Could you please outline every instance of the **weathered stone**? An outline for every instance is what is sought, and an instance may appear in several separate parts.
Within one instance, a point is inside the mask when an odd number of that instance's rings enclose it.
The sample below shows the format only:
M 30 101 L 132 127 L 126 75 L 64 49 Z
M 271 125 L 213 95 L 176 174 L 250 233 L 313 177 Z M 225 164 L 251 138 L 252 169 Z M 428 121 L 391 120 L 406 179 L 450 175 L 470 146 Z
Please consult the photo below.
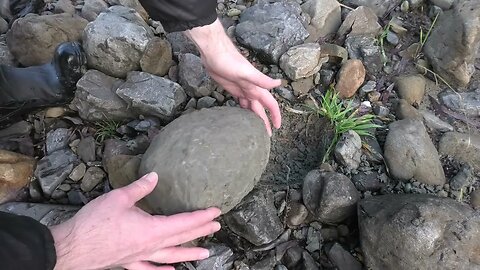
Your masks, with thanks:
M 349 98 L 355 95 L 355 94 L 362 84 L 364 83 L 366 72 L 365 68 L 360 60 L 352 60 L 352 59 L 345 62 L 342 66 L 337 76 L 337 83 L 335 87 L 339 94 L 340 98 Z
M 333 172 L 322 172 L 318 170 L 315 170 L 308 173 L 303 184 L 303 199 L 306 207 L 314 216 L 318 221 L 325 223 L 338 223 L 353 215 L 354 215 L 357 201 L 361 198 L 353 183 L 344 175 Z
M 287 225 L 291 227 L 299 226 L 299 225 L 303 224 L 308 216 L 309 213 L 307 208 L 302 204 L 297 202 L 291 202 L 287 207 L 287 213 L 285 218 L 287 221 Z
M 200 54 L 195 44 L 187 37 L 181 32 L 172 32 L 174 33 L 170 33 L 166 34 L 166 37 L 170 44 L 171 44 L 173 55 L 177 56 L 181 54 L 185 54 L 190 53 L 195 55 L 200 56 Z
M 384 157 L 390 173 L 395 179 L 406 181 L 414 178 L 420 182 L 431 185 L 441 185 L 445 184 L 446 179 L 438 153 L 429 136 L 422 122 L 416 119 L 404 119 L 390 124 L 389 129 L 384 148 Z
M 336 243 L 332 245 L 332 247 L 328 250 L 327 254 L 328 258 L 332 261 L 338 270 L 362 270 L 362 266 L 360 262 L 359 262 L 347 251 L 338 243 Z
M 228 226 L 233 232 L 246 239 L 253 244 L 257 246 L 270 243 L 282 234 L 283 228 L 274 205 L 272 193 L 258 190 L 254 190 L 243 199 L 241 203 L 227 214 L 223 216 L 224 220 Z
M 201 97 L 208 96 L 214 91 L 215 87 L 214 82 L 208 74 L 202 64 L 201 59 L 197 56 L 193 54 L 188 53 L 186 54 L 182 54 L 178 56 L 179 60 L 178 70 L 179 82 L 184 89 L 188 96 L 193 97 Z
M 167 79 L 144 72 L 133 71 L 129 72 L 125 83 L 120 86 L 116 91 L 117 95 L 119 96 L 129 104 L 129 107 L 136 111 L 140 114 L 156 116 L 163 119 L 171 119 L 177 112 L 179 108 L 186 100 L 186 94 L 180 85 Z
M 423 117 L 425 125 L 431 129 L 436 130 L 442 132 L 452 131 L 455 129 L 448 123 L 443 121 L 433 113 L 429 111 L 423 110 L 419 110 L 420 113 Z
M 22 65 L 27 66 L 38 65 L 48 63 L 52 60 L 54 52 L 54 48 L 62 42 L 73 41 L 79 41 L 83 30 L 88 22 L 84 19 L 78 16 L 65 13 L 64 14 L 46 15 L 32 15 L 17 19 L 13 24 L 11 29 L 7 34 L 7 44 L 11 52 L 14 56 Z
M 436 72 L 451 84 L 462 87 L 468 86 L 472 75 L 475 71 L 475 61 L 480 45 L 480 3 L 476 0 L 465 0 L 463 1 L 457 1 L 453 9 L 445 11 L 439 17 L 425 45 L 424 50 L 426 56 Z
M 0 150 L 0 204 L 13 199 L 17 196 L 21 189 L 28 185 L 33 174 L 33 172 L 36 162 L 33 158 L 12 152 Z
M 149 41 L 154 35 L 147 24 L 143 20 L 138 13 L 132 9 L 120 6 L 113 6 L 101 14 L 85 28 L 83 36 L 83 46 L 86 52 L 89 66 L 111 76 L 122 78 L 126 76 L 129 71 L 140 69 L 140 60 Z
M 336 146 L 334 151 L 335 157 L 342 165 L 347 167 L 350 169 L 356 169 L 359 167 L 361 160 L 361 154 L 362 142 L 360 136 L 354 131 L 350 130 L 343 134 Z
M 406 101 L 404 99 L 400 99 L 397 104 L 396 109 L 396 113 L 397 119 L 401 120 L 406 119 L 422 119 L 422 115 L 418 112 L 416 108 L 415 108 Z
M 314 36 L 310 36 L 309 40 L 315 41 L 319 38 L 336 32 L 339 27 L 341 23 L 341 9 L 338 1 L 334 0 L 308 0 L 301 6 L 303 11 L 309 15 L 311 19 L 310 23 L 316 31 Z
M 451 8 L 455 1 L 456 0 L 429 0 L 431 3 L 439 7 L 444 10 L 447 10 Z
M 106 11 L 108 8 L 108 4 L 103 0 L 85 0 L 84 4 L 81 10 L 81 16 L 87 20 L 90 21 L 94 21 L 100 13 Z
M 203 97 L 198 100 L 196 108 L 198 109 L 207 108 L 213 107 L 216 101 L 217 100 L 209 96 L 204 96 L 206 97 Z
M 63 149 L 56 151 L 49 155 L 42 158 L 37 164 L 34 174 L 38 180 L 43 191 L 45 196 L 49 197 L 53 192 L 67 177 L 73 169 L 74 164 L 77 160 L 77 158 L 71 150 L 67 149 Z
M 9 30 L 9 26 L 7 21 L 3 18 L 0 18 L 0 34 L 4 34 L 5 33 Z
M 373 191 L 371 192 L 377 191 L 383 188 L 386 185 L 380 180 L 380 176 L 375 172 L 360 172 L 352 177 L 352 181 L 355 185 L 358 190 L 364 192 L 369 191 Z
M 235 27 L 235 34 L 239 42 L 245 46 L 254 50 L 262 60 L 273 64 L 277 63 L 282 54 L 286 52 L 290 47 L 301 44 L 309 35 L 302 22 L 301 15 L 301 7 L 295 2 L 290 2 L 282 1 L 280 2 L 270 3 L 264 2 L 254 5 L 243 12 L 240 19 L 240 23 Z
M 360 6 L 348 14 L 340 27 L 337 32 L 338 36 L 344 37 L 348 34 L 353 35 L 371 35 L 376 36 L 382 29 L 381 25 L 378 22 L 378 18 L 376 14 L 368 7 L 364 6 Z
M 228 247 L 224 245 L 219 244 L 217 245 L 209 245 L 204 248 L 208 248 L 210 255 L 207 259 L 195 262 L 195 270 L 218 270 L 231 269 L 234 259 L 234 255 L 232 250 Z
M 302 78 L 310 77 L 319 71 L 323 63 L 328 61 L 328 57 L 321 57 L 321 52 L 320 45 L 315 43 L 308 43 L 306 44 L 298 45 L 291 48 L 285 53 L 281 56 L 280 61 L 280 66 L 285 73 L 290 79 L 295 80 Z
M 52 226 L 57 225 L 66 221 L 75 215 L 79 208 L 74 206 L 63 205 L 45 204 L 30 203 L 20 202 L 13 202 L 0 205 L 0 211 L 18 215 L 30 217 L 38 221 L 42 224 L 46 226 Z
M 291 85 L 296 96 L 301 96 L 307 94 L 308 94 L 309 91 L 315 87 L 313 76 L 311 77 L 309 77 L 297 80 L 292 82 Z
M 6 43 L 5 36 L 4 34 L 2 38 L 2 36 L 0 36 L 0 64 L 6 65 L 9 66 L 15 66 L 16 64 L 16 62 L 15 58 L 10 51 Z
M 320 50 L 321 54 L 320 58 L 327 57 L 328 57 L 328 62 L 332 63 L 341 64 L 345 63 L 348 59 L 348 53 L 346 49 L 342 47 L 335 44 L 325 43 L 323 43 Z
M 0 138 L 5 139 L 24 136 L 29 135 L 32 129 L 32 125 L 29 122 L 25 121 L 22 121 L 15 123 L 8 127 L 0 130 Z
M 397 7 L 403 1 L 401 0 L 346 0 L 342 2 L 349 6 L 357 7 L 361 6 L 365 6 L 370 8 L 374 11 L 377 16 L 382 17 L 389 11 L 393 10 L 393 8 Z
M 68 177 L 72 180 L 76 182 L 80 181 L 83 177 L 85 175 L 86 169 L 86 165 L 83 163 L 81 163 L 75 167 L 69 175 Z
M 106 175 L 104 171 L 101 168 L 97 167 L 90 167 L 86 171 L 81 183 L 80 188 L 81 186 L 82 191 L 86 192 L 90 192 L 92 190 L 104 179 Z
M 357 59 L 361 60 L 367 70 L 368 70 L 369 74 L 373 76 L 382 70 L 383 65 L 381 57 L 381 50 L 376 41 L 375 37 L 368 35 L 367 36 L 361 35 L 351 35 L 346 38 L 345 45 L 351 59 Z
M 77 89 L 75 93 L 75 97 L 71 103 L 71 107 L 76 110 L 77 110 L 81 118 L 91 121 L 112 120 L 117 121 L 135 118 L 136 115 L 127 107 L 127 103 L 120 98 L 115 94 L 115 90 L 124 82 L 122 80 L 111 77 L 99 71 L 93 70 L 89 70 L 77 83 Z
M 64 107 L 50 107 L 52 108 L 48 108 L 45 112 L 45 117 L 48 118 L 58 118 L 64 115 L 66 111 Z
M 395 88 L 400 98 L 404 99 L 406 101 L 411 105 L 418 105 L 422 102 L 425 92 L 426 85 L 426 81 L 424 77 L 420 75 L 409 75 L 400 77 L 395 80 Z
M 400 270 L 415 269 L 480 269 L 480 241 L 480 214 L 469 207 L 448 198 L 441 198 L 429 195 L 410 194 L 408 195 L 388 195 L 371 197 L 359 202 L 358 211 L 360 230 L 360 240 L 366 265 L 370 269 L 396 269 Z
M 447 90 L 439 94 L 440 101 L 448 108 L 456 112 L 458 112 L 467 116 L 471 116 L 476 117 L 480 116 L 480 88 L 476 88 L 478 89 L 472 91 L 461 93 L 456 92 L 449 90 Z
M 474 173 L 469 165 L 464 165 L 455 176 L 450 179 L 449 185 L 452 190 L 460 190 L 468 186 L 472 185 L 475 181 Z
M 471 197 L 471 201 L 470 201 L 473 208 L 478 210 L 479 208 L 480 210 L 480 189 L 472 192 L 470 196 Z
M 480 136 L 472 134 L 471 135 L 454 132 L 448 132 L 440 139 L 439 148 L 439 153 L 443 155 L 448 155 L 453 157 L 458 160 L 469 164 L 475 168 L 476 170 L 480 170 Z
M 127 146 L 127 142 L 122 140 L 116 139 L 107 139 L 104 143 L 103 155 L 102 160 L 104 168 L 107 168 L 107 173 L 108 171 L 108 163 L 112 157 L 119 155 L 135 155 L 134 151 L 133 151 Z
M 68 146 L 70 137 L 72 132 L 68 129 L 64 128 L 57 128 L 59 129 L 52 130 L 47 133 L 46 138 L 45 144 L 46 146 L 46 153 L 47 155 L 64 148 Z
M 262 120 L 253 113 L 243 109 L 231 107 L 215 107 L 208 109 L 204 109 L 183 115 L 164 127 L 153 141 L 143 157 L 139 171 L 140 175 L 155 171 L 159 176 L 159 181 L 155 190 L 145 198 L 155 211 L 164 214 L 170 214 L 206 208 L 212 206 L 220 207 L 223 213 L 226 213 L 239 203 L 243 197 L 251 191 L 261 176 L 268 160 L 270 145 L 269 139 Z
M 148 13 L 147 12 L 139 1 L 140 0 L 106 0 L 112 5 L 120 5 L 127 8 L 134 9 L 141 17 L 144 21 L 147 21 L 149 17 Z
M 73 14 L 71 15 L 75 14 L 75 6 L 73 5 L 71 0 L 59 0 L 55 3 L 54 4 L 54 13 L 59 14 L 64 13 Z
M 95 139 L 91 136 L 90 136 L 81 140 L 78 146 L 77 151 L 78 156 L 80 157 L 82 161 L 86 163 L 91 162 L 96 160 L 96 146 Z
M 140 64 L 142 71 L 155 75 L 160 76 L 165 76 L 168 72 L 170 68 L 174 63 L 172 57 L 172 49 L 170 43 L 166 40 L 156 37 L 149 41 L 140 61 Z

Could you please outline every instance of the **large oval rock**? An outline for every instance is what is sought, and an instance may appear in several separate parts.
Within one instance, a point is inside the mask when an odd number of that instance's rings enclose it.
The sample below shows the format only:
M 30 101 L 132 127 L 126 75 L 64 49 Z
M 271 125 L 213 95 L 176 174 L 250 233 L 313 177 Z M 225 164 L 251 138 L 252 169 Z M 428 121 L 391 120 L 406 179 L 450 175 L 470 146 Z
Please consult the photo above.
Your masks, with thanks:
M 447 198 L 441 198 L 429 195 L 409 194 L 407 195 L 394 195 L 376 196 L 360 201 L 358 205 L 358 210 L 360 233 L 360 239 L 365 258 L 366 266 L 370 269 L 394 269 L 398 270 L 423 269 L 456 269 L 461 270 L 480 269 L 480 212 L 476 212 L 468 206 Z
M 56 47 L 59 43 L 70 41 L 77 41 L 81 40 L 82 32 L 88 21 L 78 16 L 65 13 L 61 14 L 49 15 L 30 15 L 19 19 L 14 22 L 11 29 L 7 35 L 7 44 L 14 57 L 24 66 L 28 66 L 44 64 L 51 61 Z
M 140 15 L 133 9 L 128 8 L 121 6 L 112 6 L 106 11 L 100 14 L 95 21 L 89 23 L 85 29 L 83 37 L 83 45 L 86 52 L 89 66 L 113 77 L 125 77 L 129 71 L 140 70 L 140 61 L 145 50 L 150 40 L 154 35 Z
M 405 181 L 414 178 L 423 183 L 431 185 L 441 185 L 445 184 L 446 179 L 438 153 L 429 136 L 424 125 L 420 120 L 414 119 L 404 119 L 390 124 L 390 130 L 387 136 L 384 148 L 384 154 L 386 163 L 390 173 L 394 178 Z
M 144 155 L 139 170 L 140 175 L 154 171 L 159 175 L 159 181 L 154 191 L 144 199 L 156 213 L 170 214 L 201 209 L 214 206 L 221 208 L 222 212 L 226 213 L 239 203 L 243 197 L 248 194 L 259 180 L 267 164 L 270 150 L 270 142 L 263 123 L 254 113 L 244 109 L 229 107 L 217 107 L 193 112 L 179 117 L 161 130 Z

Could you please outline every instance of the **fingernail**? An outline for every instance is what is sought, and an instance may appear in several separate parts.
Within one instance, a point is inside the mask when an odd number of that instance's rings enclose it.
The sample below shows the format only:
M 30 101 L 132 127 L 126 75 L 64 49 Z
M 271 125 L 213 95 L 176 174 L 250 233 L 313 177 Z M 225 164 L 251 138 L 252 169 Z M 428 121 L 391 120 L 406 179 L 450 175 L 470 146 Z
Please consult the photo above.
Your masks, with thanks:
M 146 181 L 153 182 L 154 180 L 154 176 L 155 172 L 151 172 L 149 173 L 142 177 L 142 178 L 148 180 Z
M 210 254 L 209 250 L 205 249 L 200 255 L 200 259 L 205 259 L 209 257 L 210 255 Z

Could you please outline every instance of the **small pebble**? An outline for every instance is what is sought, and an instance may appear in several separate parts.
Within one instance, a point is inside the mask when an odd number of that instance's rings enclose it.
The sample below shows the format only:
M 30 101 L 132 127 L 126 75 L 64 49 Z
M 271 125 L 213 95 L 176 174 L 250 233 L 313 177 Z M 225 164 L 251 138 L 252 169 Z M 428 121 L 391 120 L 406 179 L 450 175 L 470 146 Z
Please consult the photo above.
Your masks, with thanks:
M 56 200 L 66 197 L 66 192 L 58 189 L 54 190 L 51 196 L 51 198 Z
M 289 204 L 287 213 L 286 218 L 287 220 L 287 224 L 292 227 L 294 227 L 303 224 L 309 214 L 307 208 L 302 204 L 297 202 L 293 202 Z
M 471 203 L 472 207 L 476 209 L 480 209 L 480 189 L 473 191 L 470 196 L 471 198 Z
M 227 11 L 227 16 L 230 17 L 239 16 L 242 12 L 242 11 L 236 8 L 234 8 Z
M 408 12 L 409 12 L 410 8 L 410 5 L 408 1 L 406 0 L 402 2 L 401 7 L 401 11 L 405 13 Z
M 71 185 L 67 184 L 61 184 L 58 188 L 58 189 L 63 191 L 66 192 L 70 191 L 71 189 Z
M 439 191 L 437 194 L 439 197 L 445 197 L 443 198 L 448 197 L 448 193 L 444 190 Z
M 393 32 L 389 31 L 386 38 L 389 43 L 395 46 L 398 45 L 399 41 L 399 37 Z
M 64 115 L 65 113 L 65 108 L 61 107 L 54 107 L 47 109 L 47 111 L 45 113 L 45 117 L 50 118 L 57 118 Z
M 70 179 L 76 182 L 80 181 L 84 176 L 86 171 L 86 165 L 83 163 L 81 163 L 75 167 L 72 171 L 69 176 Z

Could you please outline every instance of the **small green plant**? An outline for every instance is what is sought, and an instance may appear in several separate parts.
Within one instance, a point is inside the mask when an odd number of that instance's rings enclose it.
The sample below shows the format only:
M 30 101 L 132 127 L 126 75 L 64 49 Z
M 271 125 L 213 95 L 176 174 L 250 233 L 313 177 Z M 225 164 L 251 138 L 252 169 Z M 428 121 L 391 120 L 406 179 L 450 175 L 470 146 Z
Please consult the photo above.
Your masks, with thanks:
M 436 23 L 440 13 L 437 13 L 431 25 L 426 33 L 424 31 L 422 27 L 420 27 L 420 38 L 419 42 L 420 44 L 417 48 L 415 55 L 415 58 L 419 58 L 424 46 L 428 40 L 433 29 Z
M 112 120 L 105 120 L 98 122 L 94 125 L 96 125 L 96 130 L 95 137 L 98 142 L 102 143 L 105 139 L 117 137 L 117 130 L 120 126 L 120 123 Z
M 352 101 L 348 102 L 341 100 L 338 94 L 333 87 L 330 87 L 323 96 L 319 106 L 314 100 L 314 107 L 309 107 L 312 111 L 320 116 L 328 119 L 334 129 L 334 137 L 323 158 L 322 162 L 326 161 L 332 152 L 333 148 L 344 133 L 350 130 L 354 131 L 361 136 L 374 136 L 369 132 L 373 128 L 381 127 L 371 121 L 376 117 L 373 115 L 369 114 L 358 116 L 358 110 L 352 105 Z
M 389 32 L 391 27 L 390 23 L 388 23 L 384 28 L 382 32 L 378 38 L 377 37 L 377 42 L 379 43 L 381 50 L 381 59 L 384 66 L 388 63 L 389 60 L 385 50 L 385 41 Z

